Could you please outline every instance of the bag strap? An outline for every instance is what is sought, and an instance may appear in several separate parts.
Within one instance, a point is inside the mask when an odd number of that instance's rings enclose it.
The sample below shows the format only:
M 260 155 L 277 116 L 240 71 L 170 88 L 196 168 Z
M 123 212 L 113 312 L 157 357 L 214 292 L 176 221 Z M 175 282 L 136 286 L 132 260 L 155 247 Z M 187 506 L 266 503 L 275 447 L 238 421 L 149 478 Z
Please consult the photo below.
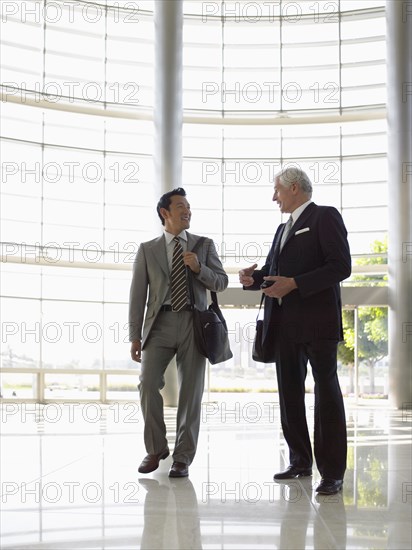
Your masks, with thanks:
M 188 280 L 189 292 L 192 305 L 195 306 L 195 301 L 193 287 L 193 278 L 194 276 L 192 270 L 189 268 L 187 268 L 188 274 Z M 201 247 L 206 240 L 206 237 L 200 237 L 199 239 L 191 251 L 192 252 L 194 252 Z M 211 298 L 213 303 L 217 306 L 218 306 L 218 301 L 216 292 L 210 290 Z
M 264 301 L 265 295 L 266 294 L 262 293 L 261 299 L 258 312 L 256 319 L 256 321 L 258 321 L 260 314 L 263 302 Z

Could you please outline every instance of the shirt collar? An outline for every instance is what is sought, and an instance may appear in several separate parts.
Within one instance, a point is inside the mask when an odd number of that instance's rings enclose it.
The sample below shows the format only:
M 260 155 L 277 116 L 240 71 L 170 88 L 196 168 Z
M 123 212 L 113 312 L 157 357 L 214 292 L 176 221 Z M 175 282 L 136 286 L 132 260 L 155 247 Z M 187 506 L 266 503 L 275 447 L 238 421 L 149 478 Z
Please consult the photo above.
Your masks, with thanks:
M 295 223 L 299 217 L 303 212 L 308 205 L 313 201 L 311 199 L 307 201 L 294 210 L 291 215 L 293 220 L 293 223 Z
M 175 235 L 165 230 L 164 229 L 165 240 L 166 238 L 166 243 L 169 244 L 172 242 L 175 237 Z M 179 237 L 179 238 L 187 242 L 188 238 L 185 230 L 184 230 L 179 234 L 176 236 Z

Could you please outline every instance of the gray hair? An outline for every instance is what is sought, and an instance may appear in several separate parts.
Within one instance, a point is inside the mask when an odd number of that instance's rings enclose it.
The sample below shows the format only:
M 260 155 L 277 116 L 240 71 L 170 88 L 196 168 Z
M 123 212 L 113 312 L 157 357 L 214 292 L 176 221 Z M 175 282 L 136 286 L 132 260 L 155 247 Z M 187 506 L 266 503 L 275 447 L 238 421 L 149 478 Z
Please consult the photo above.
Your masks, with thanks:
M 312 184 L 307 174 L 303 170 L 296 166 L 292 166 L 283 169 L 277 174 L 275 176 L 275 181 L 279 180 L 279 181 L 283 186 L 288 188 L 294 183 L 296 183 L 302 191 L 310 196 L 312 195 Z

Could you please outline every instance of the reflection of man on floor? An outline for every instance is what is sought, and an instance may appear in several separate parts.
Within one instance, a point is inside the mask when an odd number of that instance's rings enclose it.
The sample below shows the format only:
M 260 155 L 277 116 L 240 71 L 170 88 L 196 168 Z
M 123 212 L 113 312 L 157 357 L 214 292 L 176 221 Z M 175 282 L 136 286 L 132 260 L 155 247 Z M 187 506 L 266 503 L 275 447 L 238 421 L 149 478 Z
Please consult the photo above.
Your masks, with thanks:
M 144 525 L 140 550 L 170 550 L 174 548 L 179 549 L 201 550 L 202 548 L 197 499 L 192 483 L 187 477 L 173 484 L 164 485 L 153 479 L 139 479 L 139 483 L 144 487 L 147 492 L 144 505 Z

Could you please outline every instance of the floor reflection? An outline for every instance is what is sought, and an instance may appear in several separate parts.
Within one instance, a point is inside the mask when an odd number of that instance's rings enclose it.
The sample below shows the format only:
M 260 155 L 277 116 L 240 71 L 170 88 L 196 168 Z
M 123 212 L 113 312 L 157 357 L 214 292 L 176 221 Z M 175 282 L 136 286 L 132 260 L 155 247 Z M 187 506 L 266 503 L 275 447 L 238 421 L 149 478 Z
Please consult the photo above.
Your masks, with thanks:
M 202 549 L 201 539 L 200 522 L 197 497 L 193 485 L 189 479 L 179 479 L 173 482 L 164 480 L 148 479 L 139 478 L 139 482 L 147 492 L 144 502 L 144 525 L 140 550 L 167 550 L 171 548 L 194 549 Z
M 278 409 L 266 396 L 250 395 L 219 395 L 203 418 L 198 452 L 187 479 L 170 479 L 167 474 L 172 458 L 162 461 L 159 469 L 146 477 L 137 473 L 137 466 L 145 453 L 142 442 L 143 424 L 136 403 L 133 418 L 127 409 L 100 406 L 100 414 L 79 404 L 76 409 L 60 405 L 52 410 L 37 408 L 35 412 L 4 405 L 1 410 L 1 462 L 2 550 L 48 549 L 52 550 L 75 549 L 169 550 L 174 549 L 311 549 L 400 549 L 412 547 L 411 524 L 412 485 L 411 416 L 403 411 L 392 410 L 385 404 L 356 406 L 346 403 L 349 435 L 348 469 L 342 494 L 331 496 L 316 495 L 314 491 L 320 479 L 316 472 L 313 477 L 275 484 L 272 474 L 285 466 L 285 447 L 280 428 Z M 171 445 L 174 439 L 175 409 L 167 409 L 167 420 Z M 314 414 L 308 399 L 308 415 Z

